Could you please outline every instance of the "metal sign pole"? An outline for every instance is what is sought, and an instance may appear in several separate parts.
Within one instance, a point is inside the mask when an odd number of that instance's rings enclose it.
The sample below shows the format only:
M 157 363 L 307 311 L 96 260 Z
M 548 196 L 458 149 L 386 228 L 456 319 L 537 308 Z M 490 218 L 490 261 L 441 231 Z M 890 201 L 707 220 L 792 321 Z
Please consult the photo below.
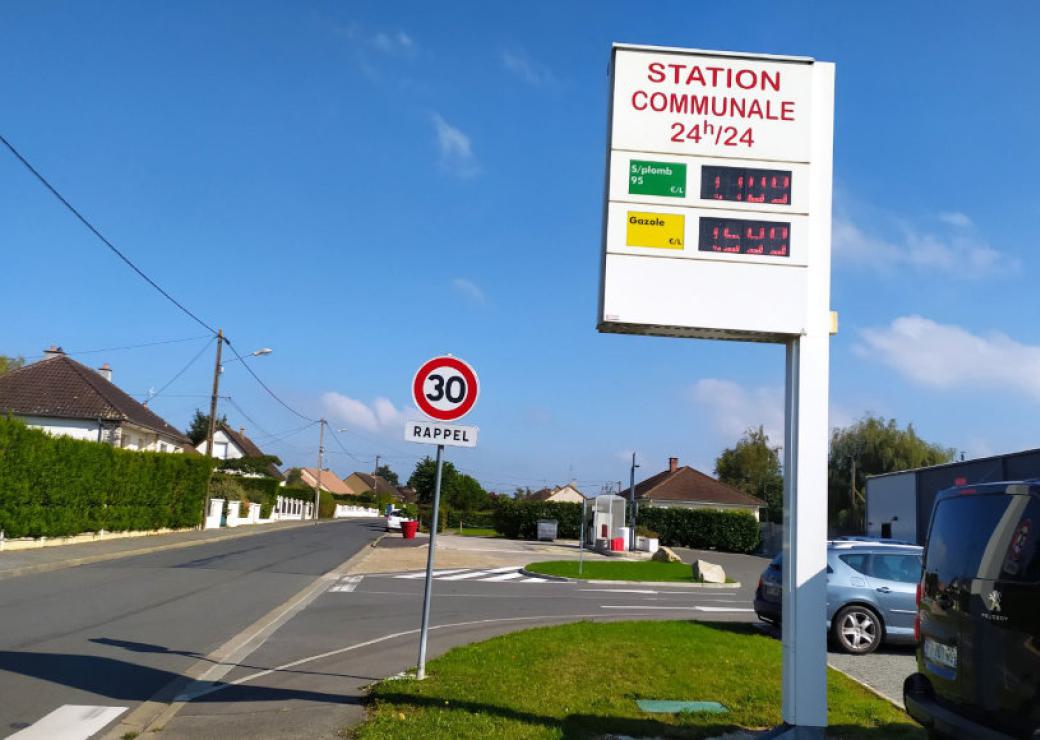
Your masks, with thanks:
M 579 564 L 578 573 L 579 577 L 583 575 L 583 566 L 584 546 L 586 522 L 586 500 L 584 496 L 582 496 L 582 502 L 579 544 Z
M 443 445 L 437 445 L 435 484 L 432 515 L 430 527 L 430 538 L 425 580 L 424 597 L 421 625 L 419 654 L 417 672 L 417 679 L 421 680 L 425 678 L 425 672 L 430 606 L 432 591 L 433 569 L 439 511 L 439 502 L 441 490 Z

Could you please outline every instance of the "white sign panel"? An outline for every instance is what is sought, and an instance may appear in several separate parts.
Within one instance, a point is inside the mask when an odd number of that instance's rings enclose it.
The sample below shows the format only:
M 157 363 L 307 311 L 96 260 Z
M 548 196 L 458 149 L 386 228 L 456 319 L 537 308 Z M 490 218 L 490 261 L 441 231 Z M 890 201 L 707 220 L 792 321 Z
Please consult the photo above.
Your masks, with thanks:
M 678 54 L 671 50 L 621 48 L 615 50 L 614 71 L 612 148 L 641 151 L 808 162 L 810 158 L 812 60 L 776 59 L 691 51 Z
M 602 259 L 602 284 L 598 325 L 599 331 L 780 342 L 807 332 L 809 290 L 829 291 L 831 142 L 833 98 L 833 65 L 802 58 L 615 45 L 611 69 L 612 95 Z
M 406 423 L 405 430 L 405 440 L 410 442 L 471 448 L 476 447 L 479 429 L 473 426 L 453 425 L 422 421 L 411 421 Z

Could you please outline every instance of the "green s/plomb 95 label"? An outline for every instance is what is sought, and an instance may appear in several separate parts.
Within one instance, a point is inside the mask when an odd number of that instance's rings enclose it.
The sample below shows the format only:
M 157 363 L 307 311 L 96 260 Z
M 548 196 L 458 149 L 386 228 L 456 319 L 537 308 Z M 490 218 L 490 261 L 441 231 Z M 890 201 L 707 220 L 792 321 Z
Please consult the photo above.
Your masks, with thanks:
M 685 197 L 687 168 L 685 164 L 635 160 L 630 160 L 629 175 L 629 194 L 637 194 L 681 198 Z

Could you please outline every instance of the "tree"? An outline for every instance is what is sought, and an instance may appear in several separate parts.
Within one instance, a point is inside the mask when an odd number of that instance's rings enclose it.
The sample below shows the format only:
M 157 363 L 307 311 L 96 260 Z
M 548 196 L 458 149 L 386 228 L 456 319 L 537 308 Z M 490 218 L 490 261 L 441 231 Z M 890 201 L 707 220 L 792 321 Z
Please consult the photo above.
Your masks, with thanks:
M 471 512 L 485 510 L 490 507 L 490 497 L 475 478 L 467 474 L 459 474 L 456 479 L 453 486 L 451 496 L 448 500 L 449 506 L 456 511 Z
M 210 418 L 208 414 L 204 414 L 201 410 L 196 409 L 192 420 L 187 431 L 187 435 L 194 447 L 195 446 L 207 439 L 209 431 L 209 422 Z M 222 415 L 218 420 L 218 424 L 227 424 L 227 419 L 226 415 Z
M 414 470 L 408 480 L 408 485 L 416 490 L 418 502 L 424 504 L 432 504 L 434 494 L 436 470 L 436 461 L 427 455 L 423 460 L 418 461 Z M 448 500 L 453 493 L 459 473 L 451 462 L 444 461 L 442 465 L 442 476 L 441 489 L 442 499 Z
M 715 463 L 715 473 L 719 480 L 768 503 L 767 520 L 778 523 L 782 521 L 783 511 L 783 474 L 779 446 L 773 446 L 761 425 L 757 429 L 749 428 L 733 448 L 728 448 L 720 454 Z
M 23 367 L 25 363 L 24 357 L 18 356 L 16 357 L 12 356 L 0 355 L 0 375 Z
M 852 532 L 865 531 L 865 479 L 869 476 L 950 462 L 954 459 L 955 449 L 924 441 L 916 433 L 911 423 L 901 430 L 895 419 L 887 419 L 868 415 L 850 426 L 833 430 L 830 442 L 828 484 L 830 524 L 837 529 Z
M 245 457 L 225 460 L 220 463 L 220 469 L 224 471 L 235 471 L 243 473 L 254 474 L 265 476 L 270 476 L 269 465 L 281 466 L 282 462 L 276 455 L 265 455 L 253 457 Z
M 382 477 L 385 480 L 392 485 L 396 487 L 400 485 L 398 475 L 386 463 L 376 468 L 375 475 Z

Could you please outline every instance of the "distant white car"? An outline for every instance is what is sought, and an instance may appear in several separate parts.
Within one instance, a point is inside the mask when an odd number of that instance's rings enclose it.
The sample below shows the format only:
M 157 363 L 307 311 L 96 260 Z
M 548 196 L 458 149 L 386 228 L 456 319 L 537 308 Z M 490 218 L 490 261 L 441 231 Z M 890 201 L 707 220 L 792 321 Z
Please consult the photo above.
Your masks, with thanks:
M 410 519 L 406 512 L 399 510 L 391 510 L 386 516 L 386 527 L 387 531 L 399 531 L 402 529 L 401 522 Z

